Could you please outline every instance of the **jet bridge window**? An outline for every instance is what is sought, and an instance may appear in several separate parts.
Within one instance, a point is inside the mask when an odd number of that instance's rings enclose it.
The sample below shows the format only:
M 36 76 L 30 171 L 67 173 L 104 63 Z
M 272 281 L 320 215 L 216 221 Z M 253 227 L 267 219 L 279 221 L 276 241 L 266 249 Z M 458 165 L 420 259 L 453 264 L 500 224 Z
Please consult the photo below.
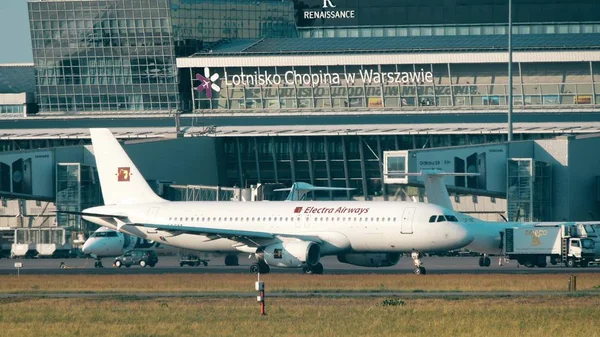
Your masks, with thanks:
M 447 219 L 443 216 L 445 215 L 439 215 L 437 219 L 437 222 L 445 222 L 446 220 Z
M 432 215 L 429 219 L 429 223 L 433 223 L 436 222 L 437 217 L 436 215 Z
M 580 246 L 579 241 L 572 241 L 571 244 L 572 247 L 578 247 Z

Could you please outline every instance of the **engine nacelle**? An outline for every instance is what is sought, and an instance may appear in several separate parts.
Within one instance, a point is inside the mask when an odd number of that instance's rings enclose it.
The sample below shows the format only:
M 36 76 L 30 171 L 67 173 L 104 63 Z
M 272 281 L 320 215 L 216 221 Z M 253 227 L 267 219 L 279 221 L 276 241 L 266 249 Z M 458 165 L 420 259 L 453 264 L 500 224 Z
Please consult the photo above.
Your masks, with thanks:
M 393 266 L 397 264 L 400 258 L 401 254 L 399 253 L 365 253 L 363 254 L 341 254 L 337 256 L 339 262 L 350 264 L 358 266 L 369 267 L 386 267 Z
M 313 266 L 319 263 L 321 250 L 319 245 L 314 242 L 298 240 L 291 241 L 287 241 L 267 246 L 262 252 L 258 254 L 260 258 L 264 260 L 269 266 L 296 268 L 306 265 Z

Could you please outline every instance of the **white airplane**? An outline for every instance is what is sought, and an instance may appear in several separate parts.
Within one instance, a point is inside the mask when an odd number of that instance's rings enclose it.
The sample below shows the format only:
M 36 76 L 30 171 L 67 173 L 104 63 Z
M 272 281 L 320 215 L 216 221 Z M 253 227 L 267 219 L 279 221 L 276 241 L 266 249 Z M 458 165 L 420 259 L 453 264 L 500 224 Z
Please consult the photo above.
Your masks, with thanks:
M 288 202 L 283 203 L 261 202 L 245 203 L 223 202 L 170 202 L 159 197 L 153 192 L 128 156 L 108 129 L 90 129 L 105 206 L 92 207 L 80 212 L 63 212 L 81 215 L 87 221 L 145 239 L 164 243 L 175 247 L 199 251 L 254 254 L 257 262 L 250 267 L 252 272 L 268 273 L 271 266 L 287 268 L 301 268 L 307 273 L 323 273 L 323 265 L 319 262 L 321 256 L 337 255 L 339 260 L 346 263 L 365 266 L 390 266 L 397 263 L 401 253 L 412 252 L 416 274 L 422 274 L 426 272 L 419 259 L 419 253 L 461 248 L 472 242 L 474 236 L 458 221 L 454 211 L 432 204 L 405 202 L 350 201 Z M 443 216 L 444 221 L 429 222 L 434 217 Z
M 100 227 L 84 243 L 82 250 L 85 254 L 89 254 L 96 259 L 94 267 L 98 268 L 102 268 L 102 258 L 119 256 L 130 250 L 139 249 L 156 251 L 158 253 L 168 254 L 179 253 L 180 249 L 153 241 L 148 240 L 122 233 L 107 227 Z M 225 257 L 225 266 L 238 265 L 238 256 L 230 254 Z M 222 254 L 205 253 L 200 256 L 202 260 L 206 260 Z
M 119 256 L 128 251 L 135 249 L 145 249 L 166 252 L 177 252 L 179 249 L 158 242 L 150 241 L 123 233 L 117 231 L 107 227 L 99 227 L 85 242 L 82 248 L 83 253 L 90 255 L 96 259 L 94 267 L 99 268 L 103 268 L 102 258 Z M 310 184 L 301 182 L 296 182 L 289 188 L 278 189 L 273 191 L 289 191 L 288 197 L 285 199 L 295 201 L 304 200 L 307 194 L 312 191 L 322 191 L 353 190 L 353 188 L 342 188 L 316 187 Z M 225 256 L 225 266 L 231 266 L 238 265 L 238 256 L 232 254 Z

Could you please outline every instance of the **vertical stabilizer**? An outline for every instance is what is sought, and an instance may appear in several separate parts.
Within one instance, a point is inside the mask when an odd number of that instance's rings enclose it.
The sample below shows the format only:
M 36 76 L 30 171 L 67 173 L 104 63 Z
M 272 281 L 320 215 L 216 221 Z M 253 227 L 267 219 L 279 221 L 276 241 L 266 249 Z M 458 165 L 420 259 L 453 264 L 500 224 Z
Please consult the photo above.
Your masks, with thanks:
M 95 159 L 100 181 L 103 198 L 106 205 L 121 204 L 144 203 L 164 202 L 165 200 L 157 196 L 150 187 L 119 143 L 108 129 L 90 129 Z
M 437 205 L 452 210 L 453 208 L 447 188 L 444 180 L 447 175 L 438 172 L 432 171 L 425 171 L 425 170 L 421 172 L 424 183 L 425 188 L 425 192 L 429 203 Z

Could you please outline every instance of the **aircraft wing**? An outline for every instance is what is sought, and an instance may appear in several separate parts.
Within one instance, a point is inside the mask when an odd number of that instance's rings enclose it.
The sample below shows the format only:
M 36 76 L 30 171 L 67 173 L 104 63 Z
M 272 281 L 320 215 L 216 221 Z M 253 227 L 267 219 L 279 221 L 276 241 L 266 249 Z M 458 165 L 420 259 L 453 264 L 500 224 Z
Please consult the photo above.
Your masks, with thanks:
M 105 218 L 114 218 L 122 220 L 124 220 L 128 218 L 129 217 L 125 215 L 113 214 L 104 214 L 87 212 L 67 211 L 60 211 L 58 210 L 53 212 L 60 214 L 70 214 L 84 216 L 96 217 Z
M 255 231 L 239 230 L 227 229 L 204 227 L 181 226 L 158 224 L 134 224 L 142 226 L 175 233 L 184 233 L 202 235 L 216 235 L 229 238 L 240 237 L 245 237 L 259 239 L 272 239 L 276 237 L 271 233 Z
M 182 234 L 204 235 L 209 237 L 226 238 L 251 247 L 258 247 L 262 246 L 262 242 L 269 241 L 276 238 L 291 238 L 314 242 L 320 244 L 324 241 L 317 235 L 272 233 L 266 232 L 241 230 L 237 229 L 228 229 L 204 227 L 183 226 L 179 226 L 159 224 L 132 224 L 169 232 L 175 235 Z

